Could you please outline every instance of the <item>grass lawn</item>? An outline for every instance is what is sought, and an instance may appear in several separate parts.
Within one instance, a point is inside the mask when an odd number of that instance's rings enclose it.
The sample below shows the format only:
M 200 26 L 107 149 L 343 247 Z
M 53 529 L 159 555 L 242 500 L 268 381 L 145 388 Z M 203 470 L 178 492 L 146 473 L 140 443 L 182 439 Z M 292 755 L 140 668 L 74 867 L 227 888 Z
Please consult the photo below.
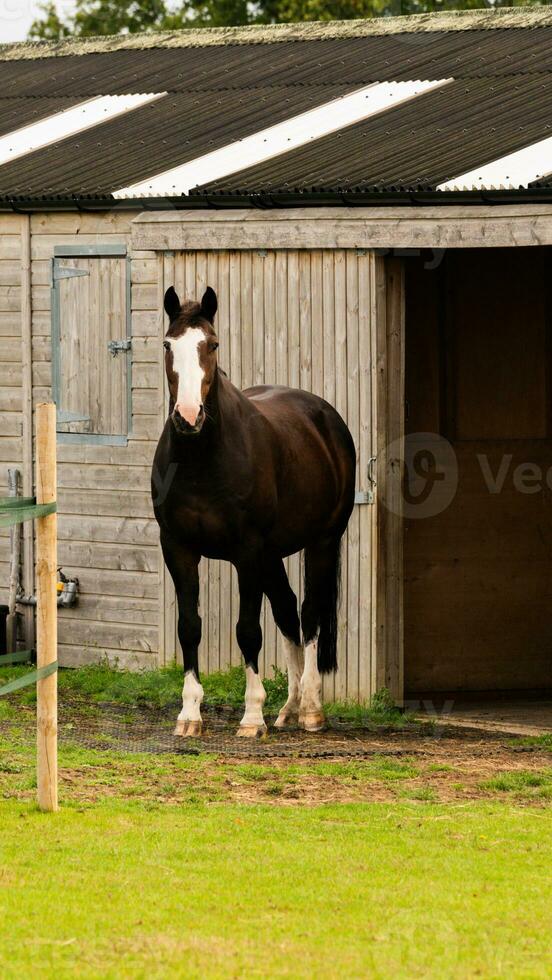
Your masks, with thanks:
M 28 693 L 0 704 L 0 977 L 19 979 L 38 974 L 46 978 L 243 978 L 473 978 L 547 978 L 551 976 L 552 768 L 547 740 L 526 744 L 434 735 L 396 718 L 396 730 L 351 730 L 351 751 L 362 742 L 368 750 L 364 757 L 330 755 L 345 743 L 328 738 L 322 743 L 328 757 L 278 756 L 278 738 L 271 742 L 274 754 L 250 759 L 205 750 L 205 739 L 193 755 L 126 752 L 112 746 L 90 748 L 77 743 L 78 714 L 60 742 L 60 813 L 46 816 L 36 810 L 33 710 Z M 141 702 L 173 703 L 173 678 L 127 678 L 92 672 L 61 672 L 60 687 L 99 701 L 107 695 L 132 709 L 129 722 L 136 725 Z M 214 681 L 211 697 L 238 698 L 240 679 L 237 674 Z M 389 707 L 376 703 L 365 708 L 371 725 L 379 717 L 389 721 Z
M 550 886 L 552 811 L 539 809 L 523 810 L 510 805 L 367 804 L 300 808 L 198 804 L 175 807 L 110 799 L 94 806 L 66 807 L 56 816 L 39 815 L 33 805 L 6 801 L 1 808 L 0 911 L 4 925 L 0 956 L 1 976 L 92 977 L 315 977 L 550 977 Z

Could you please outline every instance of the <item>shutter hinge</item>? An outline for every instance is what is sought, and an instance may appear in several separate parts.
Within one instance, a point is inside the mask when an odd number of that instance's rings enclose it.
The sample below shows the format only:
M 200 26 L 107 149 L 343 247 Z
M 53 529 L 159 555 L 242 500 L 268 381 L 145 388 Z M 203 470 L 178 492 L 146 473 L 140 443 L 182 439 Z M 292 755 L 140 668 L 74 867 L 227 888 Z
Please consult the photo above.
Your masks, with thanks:
M 112 340 L 108 342 L 108 349 L 112 356 L 115 357 L 120 353 L 129 351 L 131 348 L 131 339 L 122 339 L 120 340 Z
M 84 276 L 89 276 L 89 270 L 84 270 L 72 268 L 60 267 L 54 264 L 53 273 L 53 282 L 65 279 Z

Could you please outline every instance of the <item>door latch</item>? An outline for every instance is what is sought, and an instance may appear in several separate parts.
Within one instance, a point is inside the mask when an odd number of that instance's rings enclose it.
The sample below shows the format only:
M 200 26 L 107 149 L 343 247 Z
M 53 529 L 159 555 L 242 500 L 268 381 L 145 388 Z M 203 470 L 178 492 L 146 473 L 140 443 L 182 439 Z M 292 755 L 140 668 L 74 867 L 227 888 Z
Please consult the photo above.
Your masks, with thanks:
M 120 353 L 128 351 L 131 349 L 131 339 L 123 339 L 121 340 L 112 340 L 108 342 L 108 349 L 110 353 L 113 357 L 117 357 Z
M 366 490 L 356 491 L 354 500 L 355 504 L 374 504 L 375 500 L 375 490 L 376 486 L 375 469 L 377 458 L 374 456 L 368 460 L 367 475 L 368 481 L 370 485 L 370 489 Z

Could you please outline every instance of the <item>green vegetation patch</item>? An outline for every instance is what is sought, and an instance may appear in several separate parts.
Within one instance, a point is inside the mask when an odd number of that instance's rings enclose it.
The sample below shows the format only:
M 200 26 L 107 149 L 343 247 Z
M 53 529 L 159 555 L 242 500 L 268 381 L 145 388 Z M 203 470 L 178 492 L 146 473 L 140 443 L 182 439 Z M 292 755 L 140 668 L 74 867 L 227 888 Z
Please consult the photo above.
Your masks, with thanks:
M 509 793 L 546 798 L 552 798 L 552 768 L 538 771 L 520 770 L 507 771 L 481 783 L 481 787 L 487 790 L 503 793 Z
M 546 733 L 534 736 L 526 736 L 513 739 L 507 743 L 512 747 L 539 748 L 552 751 L 552 733 Z

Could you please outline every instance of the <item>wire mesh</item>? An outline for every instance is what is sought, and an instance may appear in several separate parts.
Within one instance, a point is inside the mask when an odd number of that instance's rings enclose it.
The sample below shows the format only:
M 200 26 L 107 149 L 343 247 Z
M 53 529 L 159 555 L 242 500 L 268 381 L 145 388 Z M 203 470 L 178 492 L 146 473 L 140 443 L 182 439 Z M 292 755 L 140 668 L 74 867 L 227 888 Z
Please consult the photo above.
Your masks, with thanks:
M 383 750 L 375 744 L 374 736 L 385 736 L 388 741 L 384 754 L 401 756 L 406 750 L 392 745 L 393 736 L 400 733 L 387 726 L 365 726 L 337 718 L 329 718 L 325 732 L 311 734 L 299 729 L 280 731 L 273 728 L 274 717 L 266 716 L 268 735 L 255 739 L 236 737 L 242 712 L 232 708 L 204 706 L 202 710 L 204 731 L 201 737 L 184 739 L 174 735 L 175 722 L 181 707 L 179 701 L 161 708 L 128 706 L 106 701 L 92 702 L 88 699 L 71 694 L 59 699 L 58 735 L 60 744 L 78 745 L 86 748 L 131 753 L 169 753 L 191 755 L 210 753 L 233 758 L 293 757 L 302 758 L 367 758 Z M 23 738 L 36 738 L 36 706 L 8 696 L 4 702 L 12 703 L 17 712 L 17 730 Z M 7 720 L 0 720 L 0 735 L 7 735 L 14 730 L 14 716 Z M 407 726 L 411 737 L 417 737 L 416 727 Z

